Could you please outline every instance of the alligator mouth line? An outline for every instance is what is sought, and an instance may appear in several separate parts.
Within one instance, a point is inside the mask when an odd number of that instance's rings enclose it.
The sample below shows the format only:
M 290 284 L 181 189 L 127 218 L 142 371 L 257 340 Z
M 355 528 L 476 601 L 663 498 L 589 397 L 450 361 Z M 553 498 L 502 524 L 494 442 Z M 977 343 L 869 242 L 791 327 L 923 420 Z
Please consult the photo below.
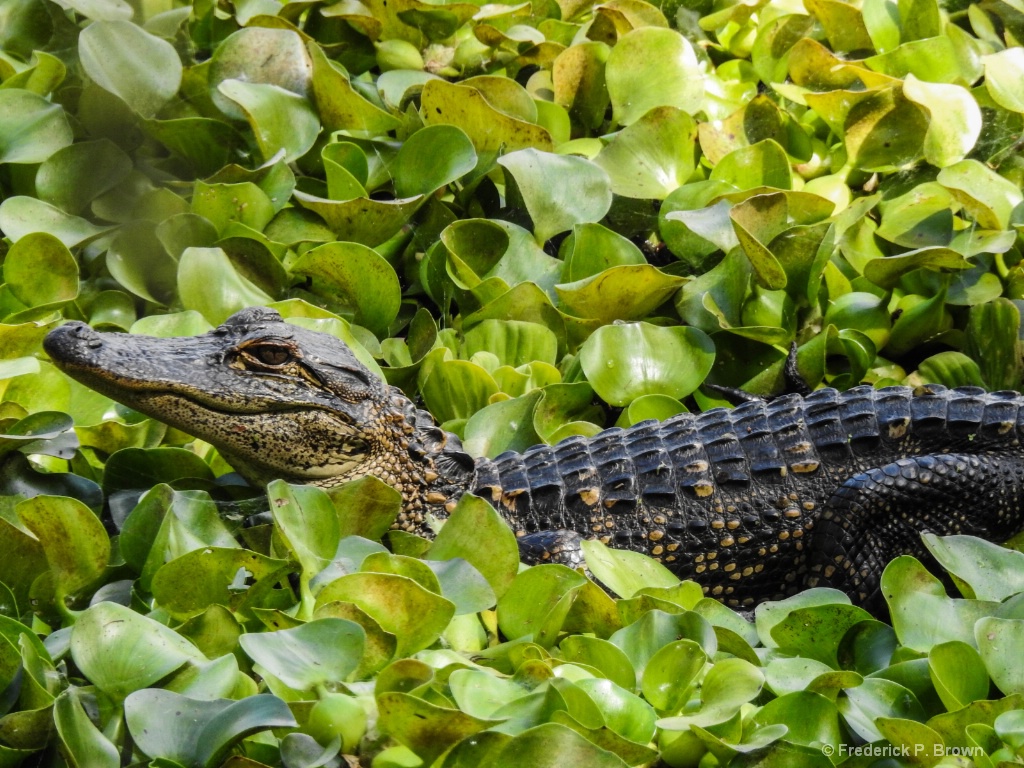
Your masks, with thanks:
M 333 409 L 311 404 L 304 406 L 271 403 L 265 404 L 255 404 L 249 409 L 240 408 L 230 409 L 221 404 L 215 404 L 204 398 L 191 394 L 186 395 L 172 390 L 160 389 L 162 390 L 145 390 L 141 392 L 132 392 L 137 401 L 155 399 L 161 397 L 192 404 L 210 412 L 226 417 L 239 416 L 262 415 L 269 413 L 286 415 L 300 413 L 306 411 L 321 411 L 334 415 L 341 413 Z

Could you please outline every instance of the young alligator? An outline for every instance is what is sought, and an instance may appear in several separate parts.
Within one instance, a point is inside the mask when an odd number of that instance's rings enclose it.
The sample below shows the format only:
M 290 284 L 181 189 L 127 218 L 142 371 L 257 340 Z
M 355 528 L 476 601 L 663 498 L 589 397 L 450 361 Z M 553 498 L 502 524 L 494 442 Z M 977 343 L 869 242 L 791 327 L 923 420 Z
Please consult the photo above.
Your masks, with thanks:
M 401 392 L 377 379 L 337 338 L 284 323 L 275 311 L 253 307 L 235 314 L 220 327 L 199 337 L 163 339 L 122 334 L 98 334 L 83 323 L 70 323 L 49 333 L 44 348 L 61 369 L 100 393 L 214 444 L 234 467 L 251 481 L 262 485 L 274 478 L 326 487 L 372 473 L 401 491 L 405 502 L 398 526 L 425 534 L 427 513 L 444 517 L 462 493 L 470 490 L 492 501 L 534 560 L 549 557 L 553 551 L 570 560 L 581 535 L 652 555 L 729 604 L 742 607 L 791 594 L 807 586 L 827 585 L 848 591 L 858 603 L 880 610 L 879 577 L 887 561 L 900 553 L 923 554 L 920 532 L 973 534 L 1000 542 L 1024 528 L 1024 450 L 1024 398 L 1018 393 L 932 387 L 919 393 L 904 387 L 819 390 L 806 397 L 791 396 L 635 425 L 491 460 L 470 458 L 456 437 L 441 430 Z

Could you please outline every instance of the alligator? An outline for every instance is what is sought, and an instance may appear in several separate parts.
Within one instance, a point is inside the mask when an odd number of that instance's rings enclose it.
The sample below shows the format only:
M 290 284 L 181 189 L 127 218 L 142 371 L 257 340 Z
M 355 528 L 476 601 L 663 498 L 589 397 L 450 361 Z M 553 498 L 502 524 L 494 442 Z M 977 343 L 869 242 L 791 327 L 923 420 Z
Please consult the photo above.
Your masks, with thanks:
M 338 338 L 285 323 L 275 310 L 249 307 L 206 334 L 184 339 L 97 332 L 82 322 L 67 323 L 48 334 L 43 346 L 55 364 L 73 378 L 121 403 L 215 445 L 227 461 L 250 482 L 261 486 L 275 478 L 327 487 L 372 474 L 399 490 L 404 502 L 396 527 L 429 536 L 431 517 L 446 518 L 462 494 L 470 491 L 490 501 L 519 537 L 522 553 L 532 561 L 579 562 L 579 542 L 586 537 L 653 556 L 682 578 L 695 579 L 708 594 L 740 610 L 814 586 L 836 587 L 876 613 L 885 609 L 879 580 L 886 562 L 903 553 L 926 556 L 920 533 L 969 534 L 1002 542 L 1024 529 L 1024 449 L 1024 395 L 971 388 L 858 386 L 843 392 L 827 389 L 646 422 L 487 459 L 468 456 L 457 437 L 444 431 L 402 392 L 378 379 Z

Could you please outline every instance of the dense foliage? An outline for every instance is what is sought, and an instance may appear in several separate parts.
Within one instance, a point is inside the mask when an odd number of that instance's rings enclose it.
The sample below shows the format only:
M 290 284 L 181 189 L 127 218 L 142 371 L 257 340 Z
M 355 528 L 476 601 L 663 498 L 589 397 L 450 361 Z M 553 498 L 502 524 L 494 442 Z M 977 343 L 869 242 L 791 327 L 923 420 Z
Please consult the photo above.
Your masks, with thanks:
M 243 528 L 242 519 L 261 504 L 209 446 L 127 410 L 63 377 L 41 354 L 41 337 L 65 317 L 108 329 L 168 336 L 202 333 L 245 305 L 270 304 L 293 322 L 341 336 L 482 456 L 723 403 L 705 381 L 767 394 L 781 390 L 785 351 L 796 341 L 800 373 L 810 386 L 872 382 L 1020 387 L 1024 155 L 1024 10 L 1018 0 L 663 0 L 536 0 L 511 5 L 417 0 L 196 0 L 5 0 L 0 5 L 0 560 L 0 765 L 337 766 L 353 755 L 377 767 L 466 766 L 954 765 L 1024 763 L 1024 555 L 965 537 L 926 541 L 965 598 L 955 598 L 912 557 L 893 561 L 884 577 L 893 626 L 876 621 L 839 593 L 821 589 L 760 608 L 751 622 L 649 559 L 588 543 L 588 567 L 616 596 L 560 564 L 520 568 L 513 536 L 484 501 L 466 497 L 433 543 L 391 531 L 398 494 L 371 478 L 331 492 L 274 483 L 267 490 L 274 524 Z

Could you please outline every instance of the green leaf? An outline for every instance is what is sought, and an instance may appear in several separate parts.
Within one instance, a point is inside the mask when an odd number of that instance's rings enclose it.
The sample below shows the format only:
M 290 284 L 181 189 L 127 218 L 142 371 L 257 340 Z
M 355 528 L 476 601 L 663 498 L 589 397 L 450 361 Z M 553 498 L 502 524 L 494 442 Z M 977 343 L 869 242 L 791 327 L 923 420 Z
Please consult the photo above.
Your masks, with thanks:
M 251 659 L 290 687 L 307 692 L 320 685 L 343 682 L 358 665 L 362 656 L 365 636 L 362 628 L 353 622 L 335 618 L 322 618 L 294 628 L 262 633 L 243 634 L 239 639 L 241 647 Z
M 621 597 L 628 598 L 649 587 L 675 587 L 680 583 L 678 578 L 662 564 L 643 554 L 626 550 L 612 549 L 596 540 L 584 540 L 582 546 L 588 568 L 601 583 Z
M 946 747 L 940 735 L 926 725 L 909 719 L 890 718 L 880 717 L 875 722 L 880 733 L 898 749 L 919 750 L 923 757 L 922 764 L 928 766 L 937 764 Z
M 876 741 L 884 738 L 877 725 L 878 718 L 902 718 L 922 721 L 925 717 L 923 708 L 913 693 L 905 687 L 887 679 L 869 677 L 864 679 L 861 685 L 845 690 L 837 702 L 837 706 L 847 726 L 864 741 Z
M 407 693 L 394 691 L 377 695 L 377 704 L 380 715 L 379 727 L 382 732 L 389 735 L 415 752 L 428 765 L 449 748 L 458 742 L 474 735 L 499 722 L 474 717 L 457 709 L 435 705 Z
M 334 201 L 296 190 L 292 198 L 301 206 L 318 215 L 341 240 L 373 247 L 380 246 L 396 234 L 427 199 L 422 196 L 392 200 L 377 200 L 363 197 L 342 201 Z
M 427 126 L 415 133 L 404 142 L 395 159 L 392 169 L 395 181 L 395 192 L 398 197 L 411 197 L 422 194 L 430 194 L 470 173 L 476 166 L 478 157 L 471 142 L 464 132 L 455 126 L 443 125 Z
M 341 751 L 349 755 L 355 752 L 366 729 L 366 713 L 357 700 L 350 696 L 330 693 L 325 695 L 321 694 L 319 701 L 313 706 L 303 727 L 305 731 L 322 743 L 331 743 L 336 736 L 341 738 Z
M 269 161 L 283 151 L 285 162 L 292 162 L 307 153 L 312 147 L 320 131 L 319 117 L 305 98 L 277 85 L 262 83 L 251 83 L 228 78 L 217 85 L 219 92 L 236 103 L 244 114 L 252 129 L 264 161 Z
M 781 650 L 796 656 L 818 660 L 838 670 L 837 652 L 844 637 L 849 629 L 859 623 L 871 619 L 871 615 L 863 609 L 851 605 L 831 604 L 796 609 L 771 628 L 771 637 Z
M 125 719 L 135 743 L 144 754 L 191 768 L 212 768 L 220 764 L 229 749 L 237 742 L 249 735 L 273 728 L 295 728 L 297 724 L 286 704 L 277 697 L 265 694 L 249 696 L 239 701 L 227 699 L 199 700 L 156 688 L 134 692 L 125 702 Z
M 62 148 L 71 144 L 74 139 L 63 108 L 48 101 L 43 97 L 25 90 L 15 89 L 0 90 L 0 163 L 41 163 Z M 5 234 L 12 236 L 4 225 Z
M 56 599 L 62 605 L 65 598 L 95 583 L 103 575 L 110 557 L 110 543 L 108 535 L 98 517 L 80 501 L 70 498 L 38 496 L 21 502 L 16 507 L 17 515 L 40 542 L 54 582 Z
M 666 106 L 653 108 L 620 132 L 594 159 L 594 163 L 606 171 L 610 179 L 612 192 L 625 197 L 663 200 L 676 189 L 684 185 L 695 170 L 694 143 L 697 133 L 697 126 L 690 114 L 674 107 Z
M 399 124 L 399 120 L 364 97 L 352 85 L 349 78 L 336 63 L 330 60 L 320 46 L 310 40 L 306 47 L 312 63 L 312 85 L 313 98 L 325 131 L 346 130 L 379 135 L 395 129 Z M 295 63 L 295 78 L 301 83 L 304 68 L 296 58 Z M 382 94 L 386 94 L 383 77 L 376 83 Z M 242 55 L 241 60 L 249 66 L 255 57 Z M 414 73 L 429 77 L 427 73 Z M 277 82 L 284 87 L 288 87 L 285 83 Z M 246 32 L 252 27 L 239 31 Z M 257 48 L 261 47 L 257 41 Z
M 974 146 L 982 130 L 982 113 L 977 103 L 968 90 L 958 85 L 927 82 L 918 79 L 912 74 L 907 74 L 902 92 L 911 101 L 924 108 L 931 118 L 924 140 L 924 157 L 932 165 L 943 169 L 964 159 Z
M 466 332 L 464 340 L 464 356 L 471 357 L 478 352 L 485 351 L 494 354 L 502 365 L 517 367 L 540 360 L 553 365 L 557 362 L 557 339 L 554 333 L 541 324 L 509 320 L 485 319 Z
M 452 602 L 428 590 L 412 579 L 388 573 L 364 573 L 349 574 L 324 586 L 317 595 L 317 607 L 336 601 L 353 603 L 379 623 L 384 630 L 398 637 L 397 657 L 402 657 L 423 649 L 435 642 L 456 612 Z
M 602 323 L 610 323 L 619 320 L 639 320 L 646 317 L 660 305 L 666 301 L 687 281 L 683 278 L 670 275 L 648 264 L 610 267 L 597 275 L 574 282 L 554 286 L 561 306 L 568 314 L 578 317 L 598 320 Z
M 83 30 L 78 39 L 78 52 L 83 68 L 91 80 L 126 103 L 130 109 L 146 119 L 152 117 L 177 93 L 182 81 L 183 67 L 176 51 L 170 43 L 147 32 L 141 27 L 127 21 L 95 21 Z
M 310 88 L 311 74 L 310 56 L 300 34 L 295 29 L 254 26 L 247 26 L 229 35 L 218 45 L 211 58 L 208 78 L 209 94 L 216 106 L 232 119 L 245 121 L 246 115 L 236 102 L 220 91 L 218 86 L 224 81 L 233 80 L 255 84 L 270 84 L 304 97 Z
M 196 183 L 192 198 L 191 209 L 194 214 L 201 216 L 214 226 L 224 236 L 235 222 L 257 230 L 262 230 L 274 216 L 275 208 L 267 193 L 250 180 L 237 183 L 208 183 L 201 181 Z M 181 250 L 175 248 L 172 254 L 178 256 L 189 246 L 211 246 L 214 242 L 194 242 L 195 238 L 205 240 L 209 235 L 200 222 L 194 222 L 195 226 L 201 228 L 198 237 L 187 237 Z
M 327 490 L 336 508 L 338 520 L 338 537 L 361 536 L 370 539 L 380 539 L 395 521 L 400 512 L 403 502 L 399 492 L 373 475 L 368 475 Z
M 788 157 L 784 149 L 775 140 L 767 139 L 750 146 L 735 149 L 719 161 L 712 170 L 710 180 L 726 183 L 743 190 L 766 187 L 788 190 L 793 188 L 792 174 Z
M 954 270 L 970 269 L 973 265 L 958 253 L 948 248 L 936 247 L 927 247 L 893 256 L 871 260 L 864 266 L 864 276 L 872 282 L 884 288 L 890 288 L 897 284 L 901 276 L 920 268 Z
M 552 67 L 555 102 L 568 110 L 572 119 L 589 129 L 597 129 L 603 121 L 609 100 L 605 84 L 604 69 L 610 51 L 609 46 L 602 42 L 588 40 L 571 45 L 559 53 Z
M 834 702 L 822 695 L 811 691 L 795 691 L 781 696 L 769 702 L 754 715 L 754 723 L 761 726 L 780 724 L 787 726 L 786 741 L 791 743 L 820 748 L 825 745 L 830 746 L 834 753 L 843 742 L 838 715 Z
M 487 405 L 491 396 L 498 392 L 497 384 L 487 371 L 475 363 L 461 360 L 449 360 L 437 362 L 421 385 L 421 393 L 428 407 L 439 421 L 444 422 L 454 419 L 466 419 Z
M 440 585 L 441 594 L 455 604 L 457 616 L 476 613 L 494 607 L 497 598 L 489 583 L 479 570 L 462 558 L 451 558 L 443 560 L 432 560 L 425 563 L 434 573 Z
M 683 639 L 664 646 L 657 651 L 645 668 L 642 678 L 642 688 L 645 698 L 657 709 L 663 712 L 675 712 L 683 708 L 693 694 L 691 687 L 708 661 L 708 657 L 698 644 L 691 640 Z
M 38 232 L 45 232 L 57 238 L 69 248 L 95 238 L 108 231 L 108 227 L 98 226 L 82 218 L 68 214 L 56 207 L 31 197 L 23 196 L 12 196 L 0 203 L 0 228 L 13 243 L 27 235 Z M 4 92 L 0 90 L 0 100 Z
M 526 637 L 543 646 L 549 646 L 553 644 L 578 592 L 587 581 L 584 577 L 563 565 L 553 564 L 543 564 L 528 569 L 517 576 L 498 602 L 498 621 L 503 634 L 510 639 Z
M 1024 693 L 1024 674 L 1018 662 L 1020 655 L 1024 650 L 1024 637 L 1021 632 L 1024 621 L 1015 619 L 1003 619 L 987 616 L 978 620 L 974 627 L 974 635 L 981 658 L 992 680 L 1004 694 Z
M 148 687 L 188 662 L 206 661 L 193 645 L 169 628 L 126 607 L 114 603 L 102 602 L 89 608 L 78 617 L 71 635 L 70 651 L 75 663 L 91 682 L 116 700 L 121 701 L 132 692 Z
M 36 174 L 36 191 L 40 199 L 55 205 L 72 214 L 79 214 L 94 199 L 123 183 L 132 170 L 132 159 L 111 141 L 105 140 L 77 143 L 59 150 L 47 158 L 40 166 Z
M 218 325 L 236 312 L 246 307 L 270 304 L 274 300 L 236 270 L 236 269 L 222 248 L 200 248 L 192 247 L 185 250 L 178 264 L 178 290 L 183 307 L 199 312 L 211 324 Z
M 562 271 L 562 281 L 566 283 L 576 282 L 597 275 L 611 267 L 633 265 L 642 265 L 647 262 L 640 249 L 629 240 L 599 224 L 584 224 L 575 226 L 572 233 L 564 242 L 562 248 L 567 250 L 564 260 L 565 264 Z
M 846 116 L 845 127 L 845 142 L 850 161 L 855 167 L 865 170 L 873 170 L 899 167 L 915 162 L 923 152 L 925 138 L 928 128 L 928 121 L 922 108 L 911 101 L 900 91 L 890 88 L 875 93 L 851 108 Z
M 478 153 L 496 152 L 503 148 L 509 152 L 529 147 L 548 152 L 554 147 L 551 136 L 547 130 L 534 123 L 511 116 L 493 107 L 478 89 L 462 85 L 451 84 L 442 80 L 432 79 L 425 83 L 421 95 L 421 109 L 424 122 L 428 125 L 442 124 L 453 125 L 461 129 L 471 140 Z
M 960 709 L 973 701 L 987 698 L 990 685 L 989 675 L 978 651 L 968 644 L 958 641 L 953 641 L 933 646 L 928 655 L 929 674 L 932 682 L 943 703 L 950 712 Z
M 917 379 L 925 383 L 935 383 L 950 387 L 972 386 L 983 387 L 984 385 L 978 365 L 972 360 L 962 353 L 949 351 L 933 355 L 920 363 L 916 375 Z
M 545 723 L 522 732 L 505 745 L 494 759 L 496 765 L 509 766 L 530 766 L 534 768 L 558 768 L 569 765 L 587 766 L 591 768 L 623 768 L 627 764 L 615 754 L 597 746 L 583 736 L 563 725 L 552 723 Z
M 268 557 L 252 551 L 232 547 L 226 548 L 208 546 L 200 549 L 194 549 L 160 566 L 154 575 L 151 586 L 154 597 L 161 607 L 174 617 L 182 619 L 200 614 L 216 603 L 238 610 L 256 607 L 264 607 L 263 602 L 271 597 L 278 581 L 294 568 L 288 561 Z
M 945 168 L 938 174 L 937 181 L 949 190 L 981 227 L 988 229 L 1007 229 L 1012 210 L 1024 199 L 1024 194 L 1018 186 L 998 174 L 977 160 L 964 160 Z
M 583 664 L 595 668 L 605 677 L 615 682 L 624 689 L 632 691 L 636 685 L 636 677 L 631 660 L 621 649 L 606 640 L 579 634 L 568 635 L 559 645 L 564 659 L 570 662 Z
M 1019 346 L 1020 312 L 1016 305 L 1007 299 L 1000 298 L 992 301 L 970 307 L 967 329 L 967 344 L 965 351 L 980 365 L 982 376 L 989 388 L 996 390 L 1020 388 L 1022 364 Z
M 143 299 L 156 303 L 169 304 L 175 295 L 177 263 L 166 251 L 158 237 L 157 230 L 149 221 L 138 221 L 121 227 L 108 248 L 106 260 L 107 267 L 113 277 L 127 290 Z
M 78 689 L 70 685 L 55 700 L 53 712 L 54 724 L 61 741 L 67 752 L 71 765 L 81 768 L 88 766 L 98 768 L 117 768 L 121 765 L 120 756 L 117 748 L 90 720 L 83 707 Z
M 582 158 L 556 155 L 531 149 L 525 149 L 501 156 L 498 161 L 515 182 L 516 193 L 521 199 L 533 222 L 535 239 L 541 244 L 560 232 L 571 229 L 574 225 L 599 221 L 606 215 L 612 203 L 612 192 L 607 174 L 601 168 Z
M 494 458 L 508 450 L 522 451 L 542 441 L 534 428 L 534 412 L 541 397 L 541 391 L 534 391 L 522 396 L 493 403 L 481 409 L 471 416 L 465 425 L 463 446 L 472 455 Z
M 505 705 L 528 694 L 528 689 L 513 681 L 503 679 L 485 671 L 466 669 L 460 669 L 453 672 L 448 680 L 455 702 L 462 711 L 472 716 L 484 719 L 493 717 L 495 713 Z
M 630 741 L 646 744 L 654 737 L 656 715 L 653 707 L 638 696 L 622 688 L 610 680 L 595 678 L 587 678 L 577 681 L 576 685 L 587 694 L 597 705 L 607 727 Z
M 353 321 L 383 336 L 397 315 L 401 299 L 401 290 L 395 269 L 374 250 L 358 243 L 329 243 L 307 251 L 292 264 L 290 271 L 310 276 L 323 282 L 324 288 L 350 305 L 354 311 Z
M 24 304 L 30 307 L 61 303 L 73 300 L 79 293 L 79 269 L 75 258 L 64 244 L 51 234 L 40 232 L 21 237 L 9 250 L 3 263 L 3 277 L 11 293 Z
M 612 405 L 623 406 L 640 396 L 657 393 L 681 399 L 696 389 L 710 370 L 714 357 L 714 345 L 704 333 L 694 328 L 684 327 L 662 328 L 643 323 L 602 327 L 586 341 L 580 351 L 580 360 L 587 379 L 602 398 Z
M 608 56 L 605 74 L 607 89 L 613 109 L 613 121 L 621 125 L 631 125 L 654 107 L 670 106 L 691 114 L 700 111 L 704 93 L 704 78 L 693 47 L 687 39 L 674 30 L 652 27 L 643 27 L 631 31 L 620 37 Z
M 468 493 L 463 495 L 428 551 L 427 557 L 432 560 L 464 559 L 484 576 L 498 597 L 504 594 L 515 577 L 519 562 L 518 547 L 513 533 L 494 508 L 482 499 Z
M 957 535 L 940 537 L 925 532 L 921 537 L 928 550 L 945 570 L 957 579 L 966 597 L 1000 602 L 1011 596 L 1024 591 L 1024 553 L 997 545 L 972 536 Z
M 1018 45 L 982 57 L 985 75 L 985 85 L 991 98 L 1000 106 L 1013 112 L 1024 113 L 1024 51 Z
M 892 623 L 901 644 L 925 654 L 935 645 L 954 640 L 975 644 L 975 621 L 992 613 L 998 604 L 993 602 L 956 600 L 947 597 L 941 582 L 929 573 L 916 559 L 909 556 L 901 556 L 890 562 L 883 571 L 881 586 L 892 615 Z

